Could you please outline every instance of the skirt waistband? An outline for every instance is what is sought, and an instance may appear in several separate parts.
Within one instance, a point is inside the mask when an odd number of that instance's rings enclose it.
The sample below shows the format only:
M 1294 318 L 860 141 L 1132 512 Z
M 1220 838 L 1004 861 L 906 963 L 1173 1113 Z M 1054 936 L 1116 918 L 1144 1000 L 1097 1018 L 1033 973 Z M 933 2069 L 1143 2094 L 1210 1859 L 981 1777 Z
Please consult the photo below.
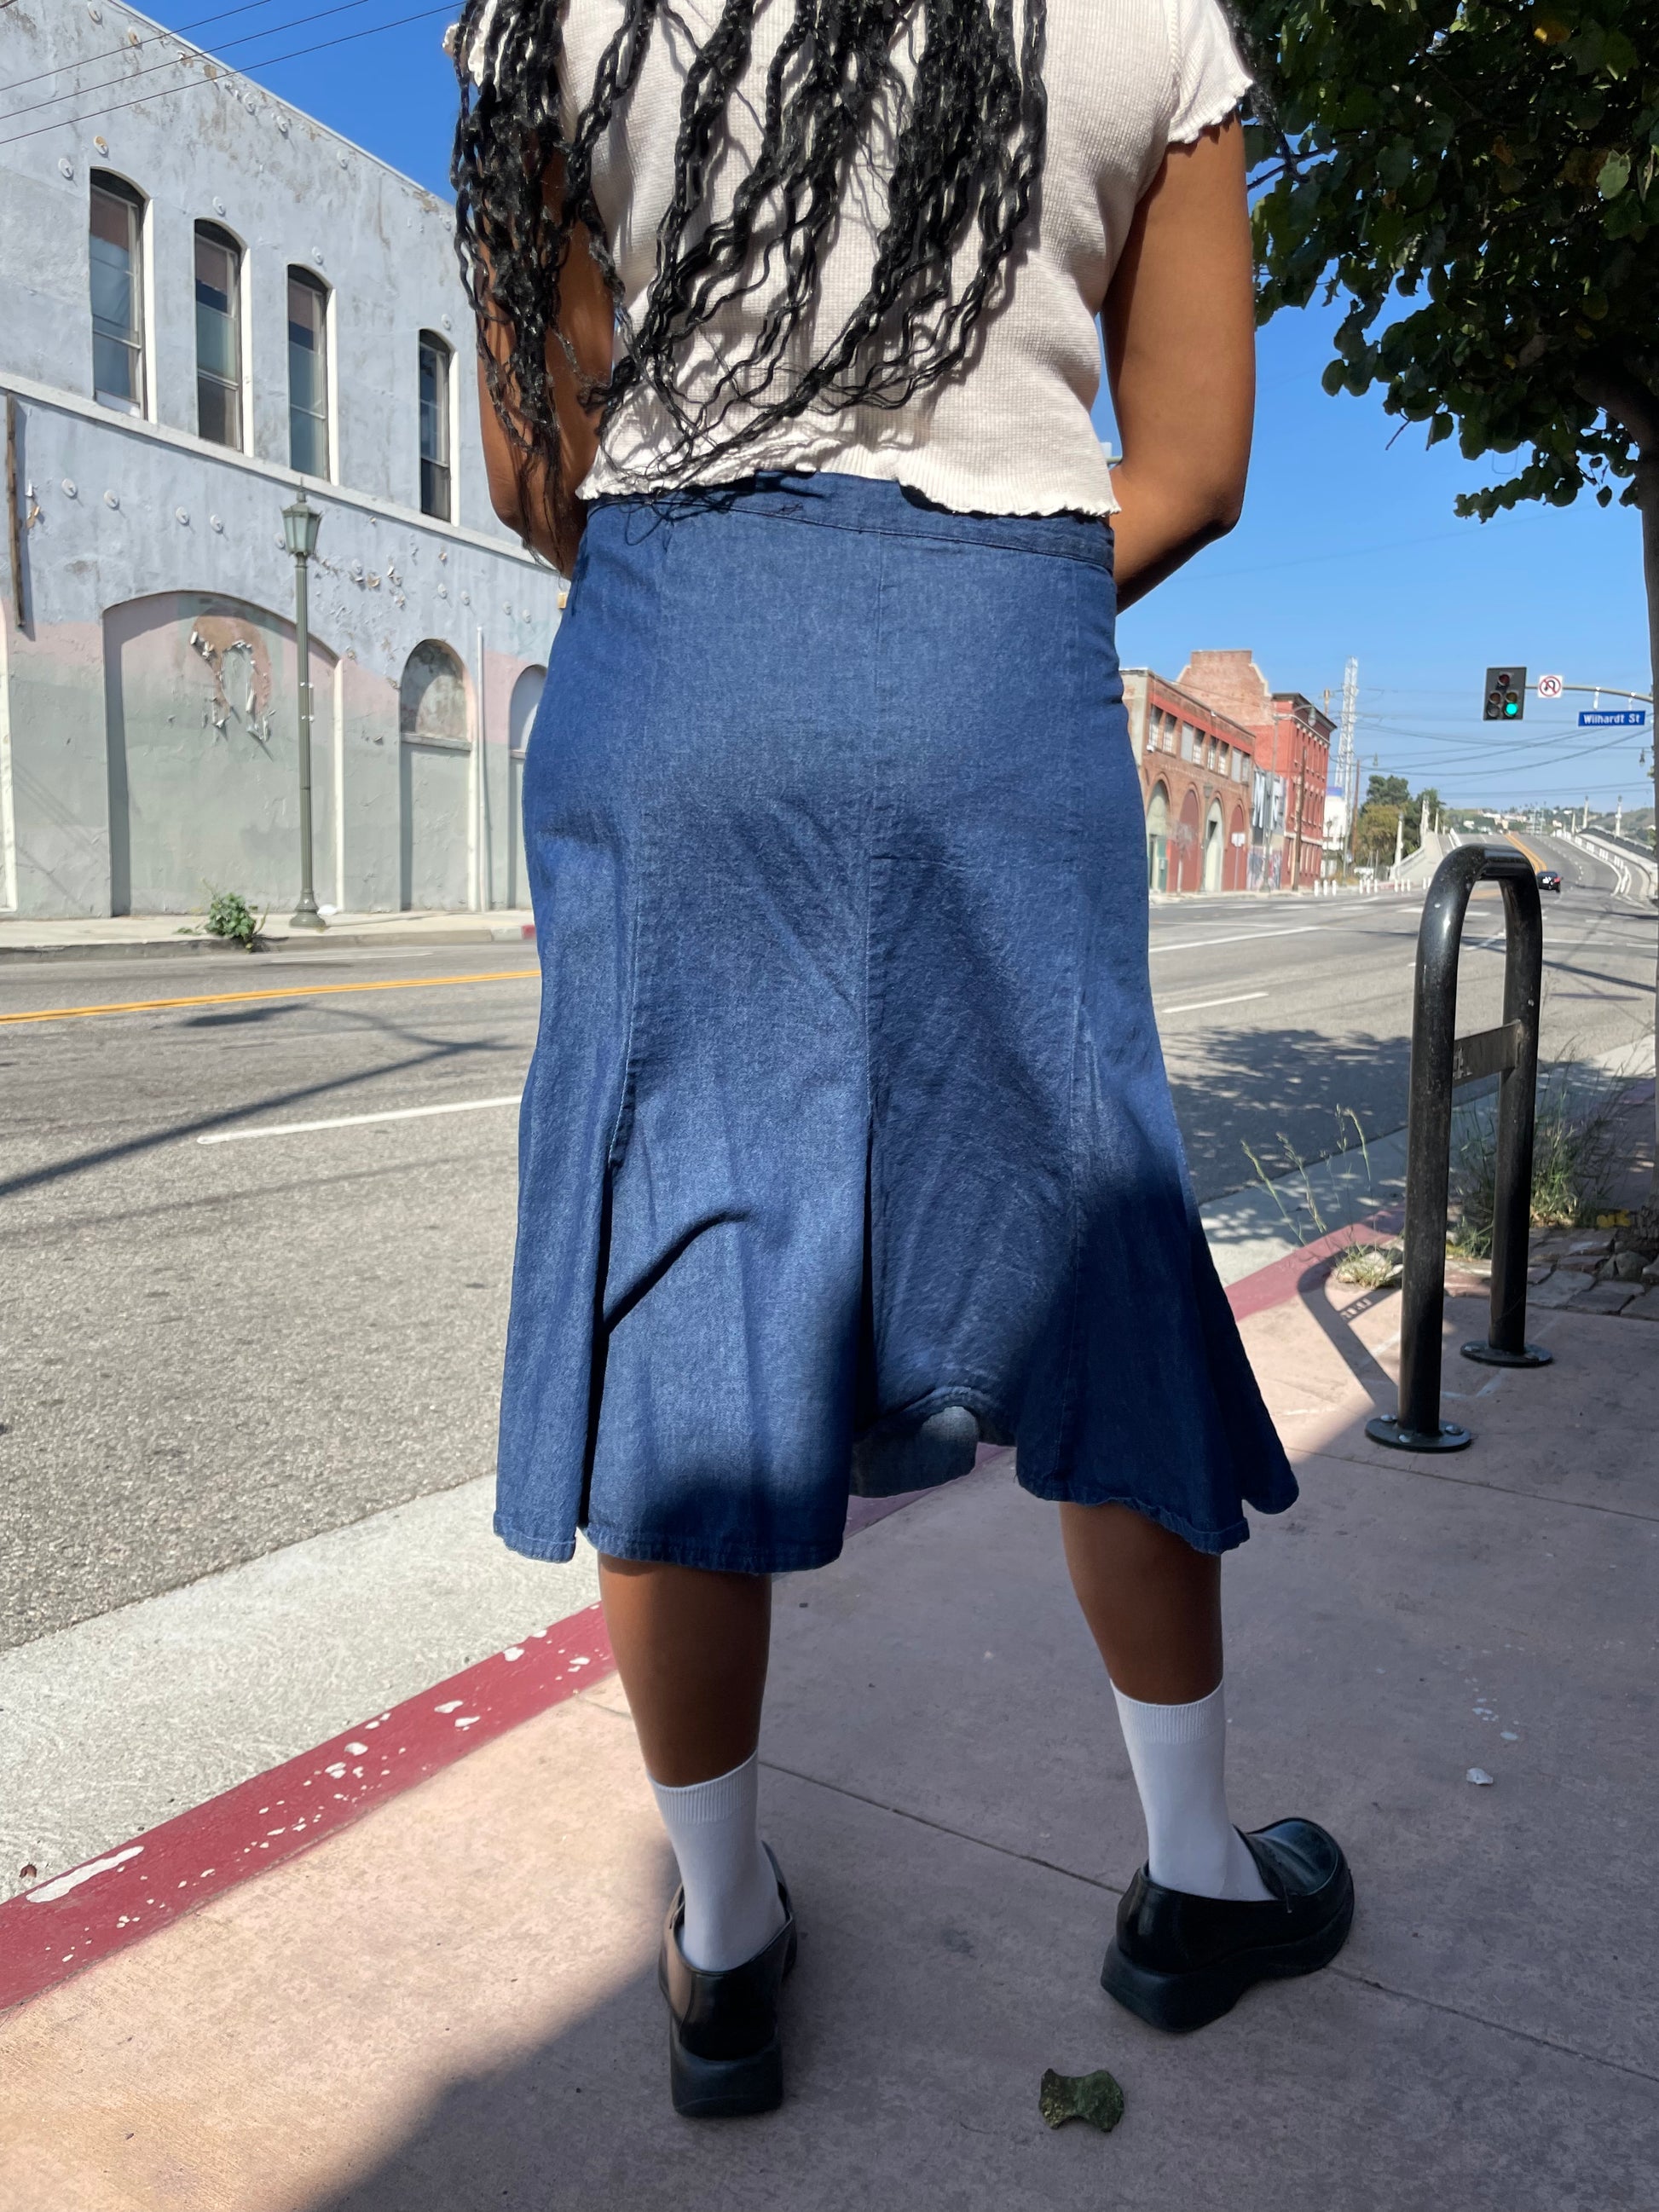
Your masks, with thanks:
M 1113 560 L 1113 535 L 1107 518 L 1070 514 L 1030 516 L 963 514 L 941 507 L 895 481 L 823 471 L 801 474 L 765 473 L 736 483 L 594 501 L 594 509 L 672 522 L 721 514 L 784 520 L 877 535 L 902 536 L 1001 549 L 1075 561 L 1110 571 Z

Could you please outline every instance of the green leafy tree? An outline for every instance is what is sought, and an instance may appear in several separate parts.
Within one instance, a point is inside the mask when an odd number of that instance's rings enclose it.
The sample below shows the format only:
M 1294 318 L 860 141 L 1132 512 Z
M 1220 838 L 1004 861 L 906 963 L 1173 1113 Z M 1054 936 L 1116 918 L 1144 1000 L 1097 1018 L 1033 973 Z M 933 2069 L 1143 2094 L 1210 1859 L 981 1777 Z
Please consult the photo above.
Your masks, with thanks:
M 1378 868 L 1390 866 L 1394 860 L 1401 811 L 1399 805 L 1370 797 L 1358 813 L 1355 828 L 1354 850 L 1356 864 Z
M 1409 805 L 1411 796 L 1407 780 L 1402 776 L 1380 775 L 1374 772 L 1369 779 L 1365 799 L 1367 807 L 1373 803 L 1399 810 Z
M 1650 665 L 1659 672 L 1659 0 L 1237 0 L 1237 13 L 1260 83 L 1250 132 L 1260 314 L 1345 298 L 1325 389 L 1357 394 L 1380 385 L 1386 411 L 1425 426 L 1429 445 L 1456 434 L 1465 457 L 1526 456 L 1455 502 L 1457 513 L 1486 520 L 1528 499 L 1565 507 L 1588 489 L 1605 507 L 1616 498 L 1640 510 Z

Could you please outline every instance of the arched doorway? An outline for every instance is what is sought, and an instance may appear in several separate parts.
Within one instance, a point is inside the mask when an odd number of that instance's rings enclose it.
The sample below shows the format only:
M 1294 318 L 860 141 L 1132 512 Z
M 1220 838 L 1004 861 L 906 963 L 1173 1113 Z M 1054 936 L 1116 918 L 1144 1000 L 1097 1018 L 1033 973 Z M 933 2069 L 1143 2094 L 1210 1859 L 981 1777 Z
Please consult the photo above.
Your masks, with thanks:
M 1245 817 L 1242 806 L 1235 805 L 1229 830 L 1224 879 L 1227 890 L 1246 889 L 1248 859 L 1248 837 Z
M 268 610 L 204 592 L 159 593 L 111 606 L 102 617 L 112 914 L 198 912 L 213 891 L 237 891 L 258 908 L 291 908 L 299 886 L 297 678 L 294 624 Z M 335 657 L 313 636 L 308 678 L 313 695 L 313 869 L 319 896 L 335 897 L 336 763 Z
M 525 668 L 515 681 L 509 707 L 507 906 L 516 908 L 529 904 L 529 889 L 524 860 L 522 812 L 522 785 L 524 762 L 547 672 L 544 666 L 533 665 Z
M 10 685 L 8 665 L 8 630 L 0 622 L 0 911 L 14 911 L 17 904 L 15 828 L 12 793 L 12 757 L 9 717 Z
M 1201 864 L 1200 805 L 1196 792 L 1189 787 L 1183 798 L 1176 837 L 1176 854 L 1174 889 L 1182 892 L 1195 890 L 1200 885 Z
M 1148 885 L 1151 890 L 1162 892 L 1168 889 L 1169 803 L 1167 787 L 1160 781 L 1153 789 L 1148 805 L 1146 821 Z
M 1218 891 L 1222 888 L 1224 861 L 1224 836 L 1222 811 L 1218 801 L 1212 801 L 1206 818 L 1203 840 L 1202 887 L 1206 892 Z
M 447 644 L 429 639 L 416 646 L 406 664 L 400 684 L 400 904 L 403 908 L 463 908 L 468 904 L 469 787 L 471 749 L 466 678 L 459 659 Z

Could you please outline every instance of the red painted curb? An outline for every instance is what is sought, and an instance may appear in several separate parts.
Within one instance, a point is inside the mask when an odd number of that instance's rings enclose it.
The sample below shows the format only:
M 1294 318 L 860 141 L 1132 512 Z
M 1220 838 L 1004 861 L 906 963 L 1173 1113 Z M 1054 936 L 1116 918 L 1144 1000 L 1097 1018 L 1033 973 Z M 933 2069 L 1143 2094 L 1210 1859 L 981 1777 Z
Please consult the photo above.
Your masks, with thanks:
M 1383 1211 L 1351 1226 L 1331 1231 L 1234 1283 L 1226 1293 L 1235 1319 L 1240 1322 L 1304 1294 L 1327 1273 L 1340 1255 L 1352 1244 L 1385 1242 L 1399 1234 L 1402 1216 L 1396 1211 Z
M 22 2002 L 264 1870 L 308 1850 L 374 1808 L 605 1674 L 614 1663 L 597 1604 L 481 1662 L 359 1726 L 161 1824 L 126 1844 L 0 1905 L 0 2011 Z
M 23 2003 L 268 1869 L 295 1857 L 478 1747 L 569 1698 L 615 1665 L 597 1604 L 481 1662 L 370 1720 L 0 1905 L 0 2012 Z M 1227 1296 L 1240 1321 L 1302 1294 L 1350 1243 L 1380 1241 L 1393 1231 L 1394 1216 L 1384 1214 L 1321 1238 L 1233 1285 Z M 930 1492 L 850 1502 L 847 1533 L 854 1534 Z M 981 1446 L 979 1467 L 1012 1456 L 1012 1447 Z

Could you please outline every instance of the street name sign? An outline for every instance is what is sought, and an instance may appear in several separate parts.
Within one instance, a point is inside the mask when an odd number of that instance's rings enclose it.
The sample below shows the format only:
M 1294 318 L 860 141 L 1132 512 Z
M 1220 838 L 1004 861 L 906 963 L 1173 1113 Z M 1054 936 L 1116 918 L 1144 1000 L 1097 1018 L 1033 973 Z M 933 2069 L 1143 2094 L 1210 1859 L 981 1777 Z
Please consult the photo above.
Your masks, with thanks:
M 1579 726 L 1595 728 L 1622 727 L 1644 727 L 1646 722 L 1646 710 L 1638 708 L 1617 710 L 1583 709 L 1577 718 Z

